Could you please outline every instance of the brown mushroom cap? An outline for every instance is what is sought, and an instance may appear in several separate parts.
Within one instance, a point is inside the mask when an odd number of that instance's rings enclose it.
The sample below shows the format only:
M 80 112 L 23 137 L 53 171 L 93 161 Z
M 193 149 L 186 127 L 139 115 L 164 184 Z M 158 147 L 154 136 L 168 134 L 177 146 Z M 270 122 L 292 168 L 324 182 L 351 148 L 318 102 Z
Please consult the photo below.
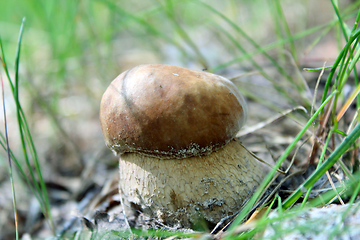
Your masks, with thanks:
M 114 79 L 104 94 L 101 102 L 100 115 L 101 126 L 107 146 L 116 153 L 135 152 L 156 157 L 179 158 L 208 154 L 229 142 L 236 134 L 245 122 L 247 113 L 246 103 L 236 86 L 226 78 L 210 73 L 196 71 L 174 66 L 159 64 L 150 64 L 148 65 L 141 65 L 124 72 Z

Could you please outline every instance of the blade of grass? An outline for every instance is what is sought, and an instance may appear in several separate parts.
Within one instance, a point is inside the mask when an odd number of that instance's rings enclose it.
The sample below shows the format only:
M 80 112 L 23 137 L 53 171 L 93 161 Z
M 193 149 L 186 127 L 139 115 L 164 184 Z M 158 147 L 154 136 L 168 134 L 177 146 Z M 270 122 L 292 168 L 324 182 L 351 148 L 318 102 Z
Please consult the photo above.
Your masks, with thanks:
M 347 54 L 351 48 L 351 44 L 359 37 L 360 33 L 360 31 L 359 30 L 355 31 L 355 29 L 351 34 L 349 40 L 342 50 L 338 56 L 338 57 L 333 65 L 333 67 L 330 72 L 325 85 L 323 94 L 322 98 L 322 102 L 326 99 L 327 93 L 329 89 L 334 75 L 338 67 L 340 67 L 342 69 L 348 67 L 343 63 L 340 62 L 344 62 L 345 58 L 346 58 Z M 359 9 L 358 14 L 356 20 L 357 23 L 360 19 L 360 11 Z M 340 69 L 339 72 L 338 76 L 340 75 L 342 71 Z
M 11 158 L 15 164 L 18 170 L 23 181 L 27 181 L 26 182 L 30 188 L 34 195 L 38 200 L 40 203 L 41 201 L 40 196 L 39 196 L 37 191 L 35 189 L 32 182 L 30 180 L 25 173 L 22 167 L 20 162 L 16 158 L 14 154 L 10 148 L 9 150 Z M 0 139 L 0 144 L 2 148 L 6 151 L 7 151 L 6 143 L 6 139 L 4 135 L 1 133 L 0 132 L 1 141 Z
M 357 125 L 352 131 L 344 140 L 333 152 L 329 157 L 311 176 L 292 194 L 285 200 L 282 206 L 285 209 L 289 208 L 289 207 L 297 201 L 303 194 L 305 192 L 331 167 L 335 164 L 335 162 L 339 159 L 341 155 L 343 155 L 360 136 L 360 123 L 357 124 Z
M 1 85 L 2 93 L 3 108 L 4 126 L 6 145 L 6 149 L 9 166 L 10 181 L 11 185 L 12 194 L 13 206 L 14 210 L 15 230 L 16 240 L 20 239 L 19 238 L 18 223 L 18 215 L 17 211 L 16 198 L 14 182 L 13 175 L 11 159 L 10 152 L 9 141 L 7 125 L 6 109 L 5 98 L 4 88 L 2 75 L 0 74 Z
M 360 18 L 360 11 L 358 11 L 355 22 L 354 23 L 352 30 L 351 29 L 351 34 L 355 33 L 356 30 L 358 26 Z M 359 80 L 356 68 L 354 72 L 355 76 L 355 84 L 357 85 L 359 84 Z M 357 96 L 357 107 L 360 107 L 360 96 Z M 358 49 L 359 51 L 359 48 Z
M 344 64 L 340 64 L 346 57 L 348 51 L 352 42 L 356 40 L 356 39 L 359 35 L 360 32 L 358 30 L 350 39 L 338 56 L 338 57 L 335 61 L 325 84 L 324 90 L 322 98 L 322 102 L 326 99 L 327 93 L 330 87 L 330 85 L 332 81 L 332 79 L 336 71 L 339 66 L 344 66 Z
M 282 33 L 281 26 L 277 12 L 275 9 L 274 4 L 275 1 L 268 1 L 269 8 L 273 19 L 275 29 L 275 33 L 278 40 L 279 41 L 281 41 L 283 38 Z M 285 63 L 284 52 L 285 51 L 278 51 L 278 61 L 281 63 Z M 281 50 L 284 50 L 285 43 L 283 46 L 282 44 L 283 49 Z
M 19 89 L 19 65 L 20 59 L 21 45 L 24 28 L 25 18 L 23 18 L 19 33 L 19 38 L 16 51 L 15 66 L 15 92 L 14 96 L 16 104 L 17 111 L 17 115 L 19 126 L 20 134 L 23 147 L 23 151 L 27 156 L 26 146 L 24 140 L 25 137 L 28 145 L 30 145 L 29 149 L 31 154 L 36 171 L 40 185 L 40 194 L 45 205 L 45 215 L 47 220 L 48 220 L 53 233 L 55 233 L 55 229 L 51 214 L 51 209 L 46 187 L 42 174 L 34 143 L 32 139 L 30 131 L 25 119 L 25 116 L 21 114 L 22 110 L 20 110 Z M 30 162 L 28 165 L 30 172 L 32 172 L 31 167 L 30 169 Z
M 346 41 L 348 41 L 348 34 L 346 30 L 346 27 L 342 18 L 339 12 L 339 10 L 337 4 L 335 4 L 334 0 L 331 0 L 331 2 L 333 6 L 333 8 L 336 14 L 339 21 L 339 23 L 343 33 L 343 35 Z
M 230 238 L 238 225 L 242 222 L 254 205 L 259 197 L 262 193 L 262 192 L 271 180 L 274 175 L 281 165 L 285 160 L 294 148 L 298 142 L 307 130 L 312 124 L 313 122 L 318 116 L 324 107 L 337 92 L 336 91 L 329 95 L 329 96 L 325 101 L 308 121 L 302 130 L 298 134 L 295 138 L 293 142 L 289 145 L 281 156 L 276 163 L 272 169 L 267 175 L 261 184 L 247 203 L 228 229 L 228 238 Z
M 280 20 L 283 24 L 284 29 L 287 36 L 287 38 L 291 39 L 293 40 L 289 41 L 290 49 L 290 51 L 296 63 L 298 62 L 298 59 L 295 46 L 294 41 L 292 38 L 292 35 L 290 31 L 289 25 L 288 25 L 279 0 L 274 1 L 274 2 L 276 6 L 277 13 L 280 19 Z
M 316 99 L 318 88 L 320 81 L 325 69 L 325 64 L 327 63 L 324 63 L 324 66 L 321 71 L 318 77 L 317 82 L 315 88 L 313 100 L 311 110 L 311 114 L 313 114 L 314 108 L 316 103 Z M 317 167 L 318 168 L 321 164 L 325 155 L 325 151 L 327 148 L 332 132 L 331 131 L 328 137 L 320 157 L 319 160 Z M 302 202 L 301 207 L 302 208 L 304 208 L 307 202 L 312 190 L 312 185 L 308 190 Z M 314 146 L 317 150 L 318 143 L 316 142 L 314 142 L 313 149 L 314 151 Z M 323 126 L 319 126 L 318 131 L 321 129 L 323 129 Z M 313 136 L 315 137 L 318 135 L 314 132 Z M 310 161 L 311 163 L 311 160 Z
M 356 63 L 359 61 L 360 57 L 360 48 L 356 53 L 354 57 L 353 56 L 353 61 L 349 62 L 349 66 L 346 70 L 341 80 L 340 79 L 339 88 L 341 88 L 337 90 L 339 90 L 342 89 L 346 82 L 350 74 L 354 69 L 355 71 Z M 356 44 L 358 44 L 358 40 L 359 40 L 358 38 Z M 350 58 L 349 59 L 350 61 Z
M 337 16 L 338 20 L 340 24 L 341 30 L 342 28 L 343 35 L 347 43 L 349 40 L 349 35 L 348 37 L 349 33 L 351 37 L 352 33 L 354 33 L 357 28 L 359 19 L 360 19 L 360 10 L 358 10 L 357 16 L 354 24 L 352 29 L 351 31 L 346 23 L 345 24 L 343 18 L 339 12 L 338 6 L 335 4 L 333 0 L 331 0 L 334 10 Z
M 323 147 L 323 149 L 319 158 L 319 161 L 317 165 L 316 170 L 319 169 L 325 157 L 326 152 L 333 133 L 333 130 L 331 130 L 328 135 Z M 311 185 L 307 190 L 306 194 L 302 202 L 301 207 L 305 207 L 306 204 L 311 193 L 312 189 L 313 186 Z
M 303 68 L 304 71 L 322 71 L 324 69 L 331 69 L 335 66 L 333 65 L 331 66 L 329 66 L 325 67 L 327 66 L 316 68 Z
M 355 200 L 354 194 L 357 195 L 359 191 L 360 187 L 359 179 L 359 174 L 356 174 L 354 180 L 348 180 L 344 183 L 337 187 L 326 192 L 321 194 L 317 197 L 308 202 L 304 209 L 300 207 L 302 206 L 295 207 L 289 211 L 284 211 L 281 207 L 281 202 L 278 196 L 279 204 L 277 209 L 277 216 L 273 216 L 270 218 L 265 217 L 261 219 L 255 224 L 251 228 L 245 229 L 241 229 L 242 234 L 234 238 L 237 239 L 251 239 L 257 233 L 261 233 L 265 228 L 268 229 L 269 224 L 275 223 L 280 224 L 286 219 L 293 218 L 303 213 L 313 207 L 324 205 L 335 197 L 337 192 L 340 193 L 341 197 L 346 197 L 352 195 L 352 198 Z M 345 211 L 340 214 L 342 218 L 346 215 L 353 206 L 351 201 L 349 201 L 348 207 Z M 288 233 L 292 232 L 295 230 L 292 228 L 288 229 Z M 283 230 L 279 233 L 283 236 L 287 235 L 283 231 Z M 242 224 L 238 227 L 241 228 Z M 247 230 L 250 231 L 243 232 Z M 276 239 L 275 237 L 271 239 Z
M 353 58 L 353 55 L 357 45 L 359 44 L 359 31 L 358 31 L 351 37 L 354 37 L 354 46 L 352 49 L 350 44 L 349 46 L 349 55 L 346 60 L 346 56 L 342 59 L 342 63 L 338 74 L 335 81 L 334 86 L 337 90 L 341 93 L 344 86 L 348 79 L 350 74 L 353 70 L 356 71 L 356 64 L 358 61 L 360 57 L 360 51 L 359 49 Z M 337 101 L 340 96 L 336 95 L 334 100 L 333 113 L 335 114 L 336 111 Z M 338 129 L 337 128 L 338 121 L 334 121 L 334 130 Z
M 2 55 L 2 63 L 8 78 L 9 83 L 11 88 L 16 106 L 17 119 L 20 136 L 20 140 L 25 161 L 28 168 L 30 174 L 31 180 L 36 190 L 37 194 L 34 195 L 38 197 L 38 201 L 44 215 L 49 222 L 50 226 L 54 233 L 55 233 L 54 225 L 52 219 L 50 209 L 50 205 L 45 183 L 42 176 L 41 170 L 36 151 L 26 119 L 25 115 L 22 109 L 19 99 L 19 68 L 21 45 L 24 28 L 25 18 L 23 18 L 20 28 L 16 51 L 15 60 L 15 79 L 14 83 L 12 82 L 7 65 L 5 59 L 2 43 L 0 37 L 0 44 Z M 37 180 L 31 166 L 29 157 L 27 151 L 27 146 L 28 146 L 33 160 L 38 179 Z
M 307 202 L 307 207 L 316 207 L 326 205 L 330 203 L 337 195 L 339 192 L 341 197 L 347 197 L 352 196 L 351 199 L 356 197 L 357 196 L 353 197 L 354 195 L 354 191 L 355 185 L 357 189 L 358 188 L 360 177 L 360 173 L 355 173 L 357 174 L 354 174 L 352 179 L 348 179 L 343 183 L 336 187 L 336 190 L 332 189 L 321 194 L 317 197 Z M 298 207 L 294 207 L 294 209 L 300 208 Z M 350 200 L 349 203 L 353 203 Z
M 281 208 L 281 201 L 280 197 L 277 198 L 279 202 L 279 207 L 275 210 L 277 210 L 277 216 L 273 216 L 270 218 L 265 218 L 265 217 L 261 219 L 252 227 L 250 231 L 244 232 L 240 235 L 235 237 L 235 239 L 251 239 L 257 233 L 259 233 L 272 223 L 276 223 L 281 224 L 286 219 L 293 218 L 303 213 L 312 207 L 316 207 L 325 204 L 336 196 L 336 192 L 339 192 L 342 197 L 350 196 L 354 192 L 356 193 L 360 186 L 359 182 L 360 178 L 359 174 L 356 174 L 354 180 L 349 180 L 343 184 L 337 187 L 335 191 L 332 189 L 322 194 L 308 202 L 305 208 L 298 207 L 294 207 L 291 211 L 283 211 Z M 295 230 L 293 228 L 289 228 L 287 233 L 289 233 Z M 350 201 L 348 209 L 351 209 L 352 206 Z M 285 232 L 281 231 L 280 234 L 286 235 Z M 346 211 L 341 215 L 346 214 Z M 249 228 L 242 230 L 249 230 Z M 241 228 L 242 224 L 238 227 Z M 271 239 L 276 239 L 275 237 Z

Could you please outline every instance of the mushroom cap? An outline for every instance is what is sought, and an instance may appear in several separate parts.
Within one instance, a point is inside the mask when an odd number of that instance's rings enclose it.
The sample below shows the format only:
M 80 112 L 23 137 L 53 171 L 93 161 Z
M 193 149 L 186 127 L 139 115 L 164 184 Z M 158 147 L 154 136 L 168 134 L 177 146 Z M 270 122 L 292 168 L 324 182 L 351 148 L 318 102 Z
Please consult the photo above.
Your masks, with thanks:
M 175 66 L 159 64 L 147 64 L 138 66 L 124 72 L 114 79 L 103 95 L 100 110 L 100 121 L 106 145 L 117 154 L 133 152 L 156 157 L 175 158 L 181 158 L 209 154 L 229 142 L 236 134 L 245 122 L 247 114 L 247 107 L 245 101 L 236 86 L 226 78 L 210 73 L 197 71 Z

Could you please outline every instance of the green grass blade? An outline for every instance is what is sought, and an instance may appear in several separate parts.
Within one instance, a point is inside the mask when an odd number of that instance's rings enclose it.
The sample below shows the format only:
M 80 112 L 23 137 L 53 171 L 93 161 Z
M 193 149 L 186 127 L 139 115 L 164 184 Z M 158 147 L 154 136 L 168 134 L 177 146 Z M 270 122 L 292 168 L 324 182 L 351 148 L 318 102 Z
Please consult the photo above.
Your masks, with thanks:
M 2 91 L 3 110 L 4 124 L 5 133 L 6 149 L 9 167 L 10 180 L 12 193 L 13 207 L 14 208 L 15 232 L 16 240 L 20 239 L 19 238 L 18 223 L 18 218 L 16 200 L 15 188 L 14 184 L 13 175 L 12 165 L 10 152 L 9 141 L 7 125 L 6 109 L 5 98 L 4 88 L 2 75 L 0 74 L 1 87 Z
M 343 155 L 360 136 L 360 123 L 357 124 L 357 125 L 348 136 L 344 140 L 334 151 L 329 157 L 311 176 L 292 194 L 285 200 L 282 207 L 285 209 L 289 208 L 292 204 L 294 204 L 304 193 L 305 189 L 305 193 L 309 187 L 313 186 L 313 185 L 329 168 L 333 166 L 340 157 L 342 155 Z
M 334 63 L 328 77 L 326 82 L 325 85 L 322 98 L 322 103 L 326 98 L 327 94 L 334 75 L 338 66 L 342 66 L 344 65 L 339 63 L 346 57 L 346 54 L 348 45 L 348 43 L 340 53 Z
M 21 42 L 24 28 L 25 19 L 23 19 L 20 29 L 19 34 L 18 42 L 16 51 L 15 70 L 15 79 L 13 91 L 13 95 L 16 106 L 16 110 L 17 116 L 18 126 L 20 134 L 20 139 L 22 147 L 23 154 L 30 174 L 33 182 L 36 183 L 36 178 L 34 174 L 31 170 L 32 169 L 26 146 L 26 143 L 24 131 L 24 124 L 23 120 L 25 119 L 23 113 L 19 99 L 19 83 L 18 85 L 19 80 L 18 73 L 20 54 L 20 50 Z M 39 185 L 35 184 L 37 190 L 40 195 L 41 191 Z M 12 82 L 10 77 L 8 82 Z M 41 205 L 45 203 L 41 201 Z M 39 199 L 43 200 L 42 198 Z
M 272 15 L 273 20 L 275 29 L 275 34 L 277 37 L 278 41 L 280 41 L 283 39 L 281 25 L 279 19 L 279 17 L 276 10 L 274 5 L 275 1 L 268 1 L 270 12 Z M 284 56 L 284 51 L 278 51 L 278 56 L 279 54 L 278 60 L 279 62 L 284 63 L 285 61 Z M 281 46 L 284 47 L 285 45 L 285 44 Z
M 16 158 L 10 149 L 10 151 L 11 157 L 16 165 L 18 170 L 19 170 L 22 177 L 27 183 L 34 195 L 40 203 L 42 203 L 43 202 L 40 195 L 39 194 L 39 188 L 36 182 L 35 176 L 31 174 L 33 172 L 30 172 L 31 177 L 31 180 L 28 178 L 23 169 L 22 165 Z M 6 59 L 2 42 L 2 40 L 0 37 L 0 43 L 1 57 L 0 59 L 4 70 L 6 74 L 8 79 L 9 85 L 14 96 L 15 88 L 13 82 L 12 82 L 9 74 L 9 70 L 6 63 Z M 7 150 L 6 145 L 6 138 L 2 135 L 4 134 L 0 134 L 1 136 L 2 141 L 0 141 L 1 146 L 2 146 L 5 151 Z M 45 210 L 43 204 L 39 204 L 44 214 Z M 21 115 L 24 116 L 24 114 L 20 106 Z
M 35 146 L 33 141 L 31 135 L 26 119 L 25 115 L 22 109 L 19 98 L 19 66 L 21 49 L 21 45 L 24 28 L 25 19 L 24 17 L 20 28 L 16 51 L 15 60 L 15 79 L 14 84 L 10 77 L 8 68 L 5 59 L 2 43 L 0 40 L 0 45 L 2 53 L 2 62 L 10 84 L 16 106 L 17 119 L 20 136 L 20 140 L 25 161 L 27 167 L 29 171 L 32 184 L 35 188 L 36 193 L 35 195 L 38 200 L 43 213 L 49 222 L 52 229 L 54 232 L 54 226 L 51 215 L 49 198 L 48 197 L 45 183 L 43 179 L 40 166 L 36 152 Z M 29 149 L 34 163 L 34 164 L 38 179 L 36 178 L 31 166 L 30 159 L 28 155 L 27 145 Z M 21 167 L 22 169 L 21 165 L 17 165 Z
M 35 189 L 32 182 L 30 180 L 27 176 L 22 167 L 20 162 L 17 159 L 11 149 L 9 149 L 10 155 L 12 160 L 15 164 L 20 174 L 21 179 L 27 183 L 34 195 L 40 203 L 41 201 L 40 197 L 38 193 Z M 6 151 L 7 151 L 6 143 L 6 139 L 4 135 L 1 132 L 0 135 L 0 144 L 2 148 Z M 43 209 L 42 209 L 42 210 L 46 211 Z M 42 205 L 41 207 L 43 207 Z
M 355 41 L 356 41 L 360 34 L 360 30 L 353 31 L 350 37 L 349 40 L 340 53 L 337 58 L 334 64 L 333 63 L 333 67 L 330 72 L 325 85 L 323 94 L 322 98 L 322 102 L 326 99 L 327 93 L 329 89 L 334 75 L 338 67 L 340 67 L 342 69 L 346 68 L 346 66 L 344 63 L 347 54 L 351 48 L 351 44 Z M 360 17 L 360 11 L 359 9 L 358 15 L 356 21 L 359 21 Z M 339 70 L 339 72 L 338 76 L 341 76 L 342 70 Z
M 350 74 L 355 68 L 356 64 L 359 60 L 360 56 L 360 50 L 358 50 L 353 59 L 353 61 L 349 62 L 349 66 L 345 72 L 345 73 L 340 81 L 340 87 L 338 88 L 342 89 L 345 84 L 347 79 L 348 79 Z M 358 38 L 357 41 L 359 40 Z
M 339 21 L 341 29 L 342 29 L 343 35 L 346 41 L 348 41 L 348 32 L 347 32 L 345 24 L 339 12 L 339 10 L 337 4 L 335 4 L 334 0 L 331 0 L 331 2 L 333 6 L 335 12 Z
M 291 34 L 289 26 L 287 23 L 284 13 L 282 9 L 281 4 L 279 0 L 276 0 L 275 2 L 277 13 L 280 19 L 280 20 L 283 24 L 284 29 L 287 36 L 287 38 L 291 39 L 293 40 L 289 41 L 290 47 L 290 51 L 296 63 L 297 61 L 298 63 L 298 59 L 295 46 L 294 41 L 292 38 L 292 34 Z
M 332 189 L 326 192 L 321 194 L 307 203 L 307 207 L 315 207 L 322 206 L 329 203 L 331 201 L 337 196 L 337 193 L 340 193 L 340 196 L 345 198 L 351 196 L 351 198 L 349 202 L 351 205 L 351 199 L 355 198 L 357 196 L 353 197 L 355 192 L 356 194 L 356 189 L 359 188 L 360 179 L 360 175 L 359 173 L 355 173 L 351 179 L 346 180 L 343 184 L 339 184 L 335 189 Z M 296 208 L 298 207 L 293 207 Z
M 291 152 L 295 147 L 297 143 L 318 116 L 324 107 L 337 92 L 336 91 L 329 95 L 329 96 L 322 104 L 319 108 L 309 120 L 303 128 L 298 134 L 295 138 L 293 142 L 289 145 L 281 156 L 277 161 L 275 165 L 272 169 L 267 175 L 261 184 L 253 195 L 236 218 L 231 225 L 228 230 L 228 237 L 230 237 L 235 229 L 244 219 L 256 202 L 265 188 L 271 180 L 276 172 Z
M 27 155 L 25 140 L 26 139 L 31 154 L 38 178 L 40 186 L 39 194 L 43 202 L 45 209 L 45 217 L 49 220 L 50 226 L 55 233 L 54 225 L 52 220 L 50 203 L 49 200 L 46 187 L 44 180 L 42 176 L 41 169 L 37 155 L 35 146 L 33 141 L 31 135 L 26 119 L 20 106 L 19 93 L 19 66 L 21 49 L 21 45 L 24 28 L 25 19 L 24 17 L 20 28 L 18 42 L 16 51 L 15 66 L 15 94 L 14 94 L 17 110 L 18 126 L 19 124 L 20 135 L 23 148 L 24 155 Z M 28 167 L 30 172 L 32 172 L 29 161 L 27 156 Z

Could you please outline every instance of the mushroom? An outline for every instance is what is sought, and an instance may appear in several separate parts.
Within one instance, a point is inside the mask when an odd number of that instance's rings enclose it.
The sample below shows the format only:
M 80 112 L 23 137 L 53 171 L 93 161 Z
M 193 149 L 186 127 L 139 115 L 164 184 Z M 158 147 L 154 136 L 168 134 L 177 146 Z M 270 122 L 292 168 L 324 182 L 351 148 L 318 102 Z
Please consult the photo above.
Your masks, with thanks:
M 234 137 L 247 119 L 247 107 L 244 99 L 235 85 L 226 78 L 211 73 L 195 71 L 181 67 L 159 64 L 139 65 L 124 72 L 114 79 L 102 97 L 100 112 L 100 121 L 106 144 L 120 159 L 119 167 L 120 171 L 119 190 L 125 202 L 141 210 L 146 214 L 171 226 L 189 227 L 201 218 L 215 224 L 225 217 L 236 213 L 259 185 L 266 173 L 265 169 Z

